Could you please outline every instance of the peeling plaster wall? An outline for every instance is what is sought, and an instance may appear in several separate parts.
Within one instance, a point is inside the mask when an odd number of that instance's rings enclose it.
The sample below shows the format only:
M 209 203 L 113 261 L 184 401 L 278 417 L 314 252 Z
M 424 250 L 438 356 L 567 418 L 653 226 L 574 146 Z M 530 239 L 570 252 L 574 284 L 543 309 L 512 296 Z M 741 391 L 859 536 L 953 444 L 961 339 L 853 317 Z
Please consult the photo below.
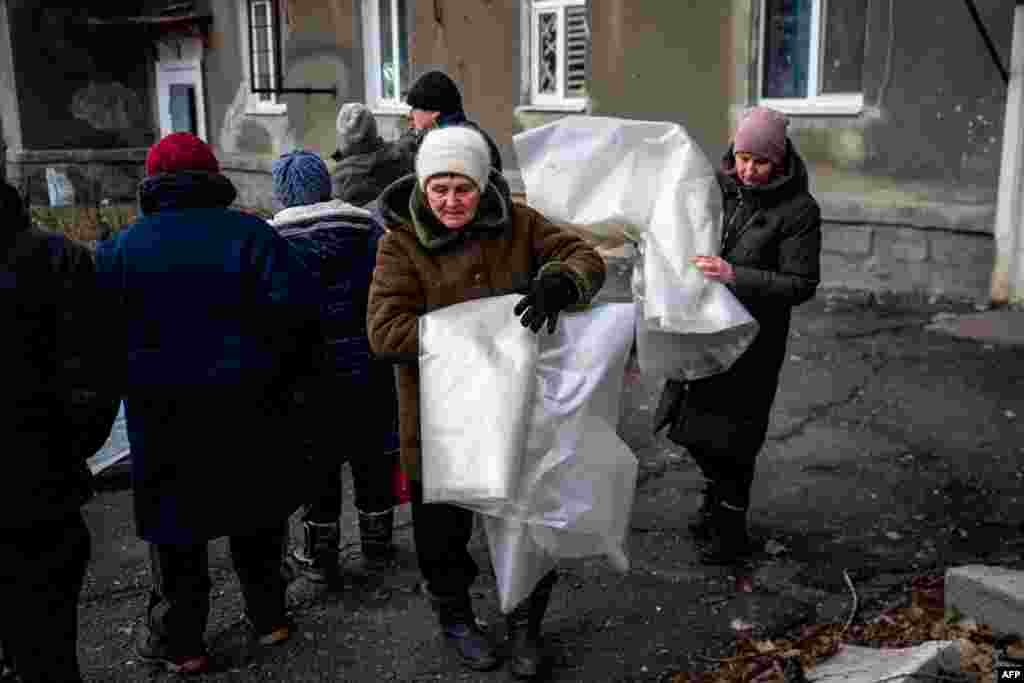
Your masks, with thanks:
M 632 0 L 590 0 L 592 58 L 589 88 L 593 113 L 597 115 L 676 122 L 682 124 L 709 156 L 716 158 L 728 140 L 730 104 L 734 79 L 732 69 L 738 58 L 733 49 L 732 11 L 728 2 L 707 2 L 703 0 L 674 0 L 670 2 L 636 2 Z
M 1000 162 L 1002 124 L 1006 89 L 962 0 L 935 0 L 926 7 L 895 0 L 867 2 L 868 11 L 863 75 L 864 111 L 856 116 L 792 116 L 790 134 L 812 169 L 812 180 L 820 191 L 882 193 L 890 196 L 894 203 L 920 199 L 988 204 L 994 201 Z M 1009 61 L 1013 0 L 977 0 L 977 8 L 1006 66 Z M 734 72 L 739 80 L 732 108 L 733 125 L 742 110 L 756 100 L 757 63 L 748 56 L 736 59 Z M 734 31 L 737 36 L 747 35 L 746 45 L 756 42 L 757 2 L 734 0 Z
M 431 69 L 440 69 L 451 75 L 460 87 L 467 115 L 489 132 L 499 146 L 504 165 L 511 168 L 516 166 L 511 136 L 523 129 L 514 112 L 520 97 L 520 43 L 519 38 L 520 0 L 420 0 L 413 3 L 415 13 L 411 38 L 410 55 L 414 78 Z
M 211 49 L 207 52 L 206 71 L 212 142 L 227 154 L 254 155 L 270 159 L 300 146 L 328 157 L 335 149 L 334 121 L 342 102 L 363 99 L 360 55 L 354 46 L 356 16 L 351 0 L 290 0 L 282 3 L 282 58 L 285 88 L 338 88 L 339 98 L 326 94 L 281 94 L 277 100 L 287 106 L 286 114 L 253 113 L 249 105 L 249 78 L 244 17 L 236 0 L 213 0 L 214 24 Z
M 9 6 L 14 64 L 18 78 L 21 133 L 21 145 L 27 149 L 103 149 L 147 146 L 155 140 L 155 126 L 151 116 L 148 46 L 124 29 L 90 27 L 85 21 L 92 10 L 87 3 L 55 2 L 13 3 Z M 133 10 L 133 3 L 115 3 L 123 10 Z M 54 74 L 59 74 L 60 86 L 54 87 Z M 125 59 L 126 54 L 138 56 L 132 59 Z

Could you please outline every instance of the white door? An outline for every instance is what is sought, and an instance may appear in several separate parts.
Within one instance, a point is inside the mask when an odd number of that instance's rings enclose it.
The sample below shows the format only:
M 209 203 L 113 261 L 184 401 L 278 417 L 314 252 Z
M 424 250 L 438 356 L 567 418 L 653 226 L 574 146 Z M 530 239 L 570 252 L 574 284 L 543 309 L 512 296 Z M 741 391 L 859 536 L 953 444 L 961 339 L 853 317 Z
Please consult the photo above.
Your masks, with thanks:
M 203 84 L 202 61 L 203 47 L 199 38 L 181 38 L 159 44 L 159 58 L 156 64 L 156 82 L 160 132 L 161 138 L 173 132 L 190 132 L 208 142 L 206 131 L 205 97 Z

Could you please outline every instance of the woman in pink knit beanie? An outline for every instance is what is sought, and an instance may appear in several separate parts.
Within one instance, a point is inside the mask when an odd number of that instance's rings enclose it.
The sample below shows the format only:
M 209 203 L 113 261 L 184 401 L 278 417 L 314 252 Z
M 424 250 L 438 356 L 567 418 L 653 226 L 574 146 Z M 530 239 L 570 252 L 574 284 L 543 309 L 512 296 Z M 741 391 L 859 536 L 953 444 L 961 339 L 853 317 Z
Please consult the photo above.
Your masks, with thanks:
M 718 254 L 695 256 L 692 263 L 710 280 L 726 284 L 759 323 L 759 333 L 748 350 L 725 373 L 690 382 L 668 381 L 659 411 L 659 426 L 669 425 L 668 438 L 685 447 L 701 468 L 706 481 L 702 506 L 691 528 L 702 547 L 702 559 L 708 563 L 734 563 L 757 550 L 747 533 L 746 521 L 757 456 L 765 439 L 781 367 L 785 356 L 792 307 L 812 298 L 819 283 L 820 208 L 808 190 L 808 170 L 786 134 L 788 120 L 782 113 L 765 107 L 755 107 L 744 114 L 717 177 L 723 194 L 723 226 Z

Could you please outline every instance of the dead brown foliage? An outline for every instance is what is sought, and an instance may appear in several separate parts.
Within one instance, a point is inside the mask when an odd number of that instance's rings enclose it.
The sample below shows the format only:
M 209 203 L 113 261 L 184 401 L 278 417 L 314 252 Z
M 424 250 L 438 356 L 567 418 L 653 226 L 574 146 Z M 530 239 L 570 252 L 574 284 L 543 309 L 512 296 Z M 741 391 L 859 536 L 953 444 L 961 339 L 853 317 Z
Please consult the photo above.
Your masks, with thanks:
M 800 676 L 837 653 L 844 644 L 884 648 L 904 648 L 935 640 L 956 641 L 959 646 L 962 672 L 975 675 L 977 680 L 991 680 L 995 639 L 990 627 L 967 620 L 959 620 L 955 614 L 947 614 L 943 603 L 944 585 L 942 576 L 922 576 L 911 581 L 909 605 L 886 609 L 866 623 L 852 625 L 848 628 L 841 624 L 829 623 L 803 626 L 795 637 L 772 640 L 738 639 L 733 655 L 713 661 L 717 665 L 714 670 L 703 672 L 679 672 L 667 679 L 673 683 L 792 683 L 803 680 Z M 1017 641 L 1008 645 L 1006 653 L 1012 657 L 1024 657 L 1024 641 Z M 798 662 L 800 671 L 795 670 Z

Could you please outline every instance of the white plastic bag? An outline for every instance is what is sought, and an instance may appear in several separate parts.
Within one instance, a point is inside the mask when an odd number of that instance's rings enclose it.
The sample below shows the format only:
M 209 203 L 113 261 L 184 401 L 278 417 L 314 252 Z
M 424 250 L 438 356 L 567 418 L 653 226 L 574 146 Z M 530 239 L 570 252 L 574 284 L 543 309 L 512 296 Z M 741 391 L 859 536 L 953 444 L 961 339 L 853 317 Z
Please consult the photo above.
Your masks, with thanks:
M 521 297 L 512 295 L 503 297 L 477 300 L 446 307 L 419 318 L 420 420 L 423 498 L 425 502 L 502 503 L 516 496 L 522 453 L 527 439 L 527 426 L 533 407 L 538 338 L 520 323 L 512 310 Z
M 555 334 L 535 334 L 523 328 L 511 311 L 520 296 L 512 295 L 455 305 L 422 317 L 420 327 L 420 370 L 421 400 L 441 399 L 444 403 L 421 405 L 424 501 L 446 501 L 483 514 L 503 611 L 508 612 L 521 602 L 559 558 L 604 555 L 620 570 L 628 569 L 625 545 L 637 474 L 637 459 L 616 433 L 625 366 L 635 327 L 636 307 L 632 304 L 603 304 L 583 312 L 562 314 Z M 480 393 L 476 383 L 495 389 Z M 461 399 L 453 396 L 468 387 Z
M 616 228 L 638 243 L 640 254 L 634 275 L 634 299 L 641 307 L 638 323 L 638 356 L 643 372 L 685 379 L 696 379 L 728 369 L 754 339 L 758 325 L 725 285 L 707 280 L 690 262 L 691 256 L 718 254 L 721 225 L 721 196 L 712 165 L 679 124 L 572 115 L 551 124 L 516 135 L 514 141 L 530 204 L 554 221 L 570 224 L 604 239 Z

